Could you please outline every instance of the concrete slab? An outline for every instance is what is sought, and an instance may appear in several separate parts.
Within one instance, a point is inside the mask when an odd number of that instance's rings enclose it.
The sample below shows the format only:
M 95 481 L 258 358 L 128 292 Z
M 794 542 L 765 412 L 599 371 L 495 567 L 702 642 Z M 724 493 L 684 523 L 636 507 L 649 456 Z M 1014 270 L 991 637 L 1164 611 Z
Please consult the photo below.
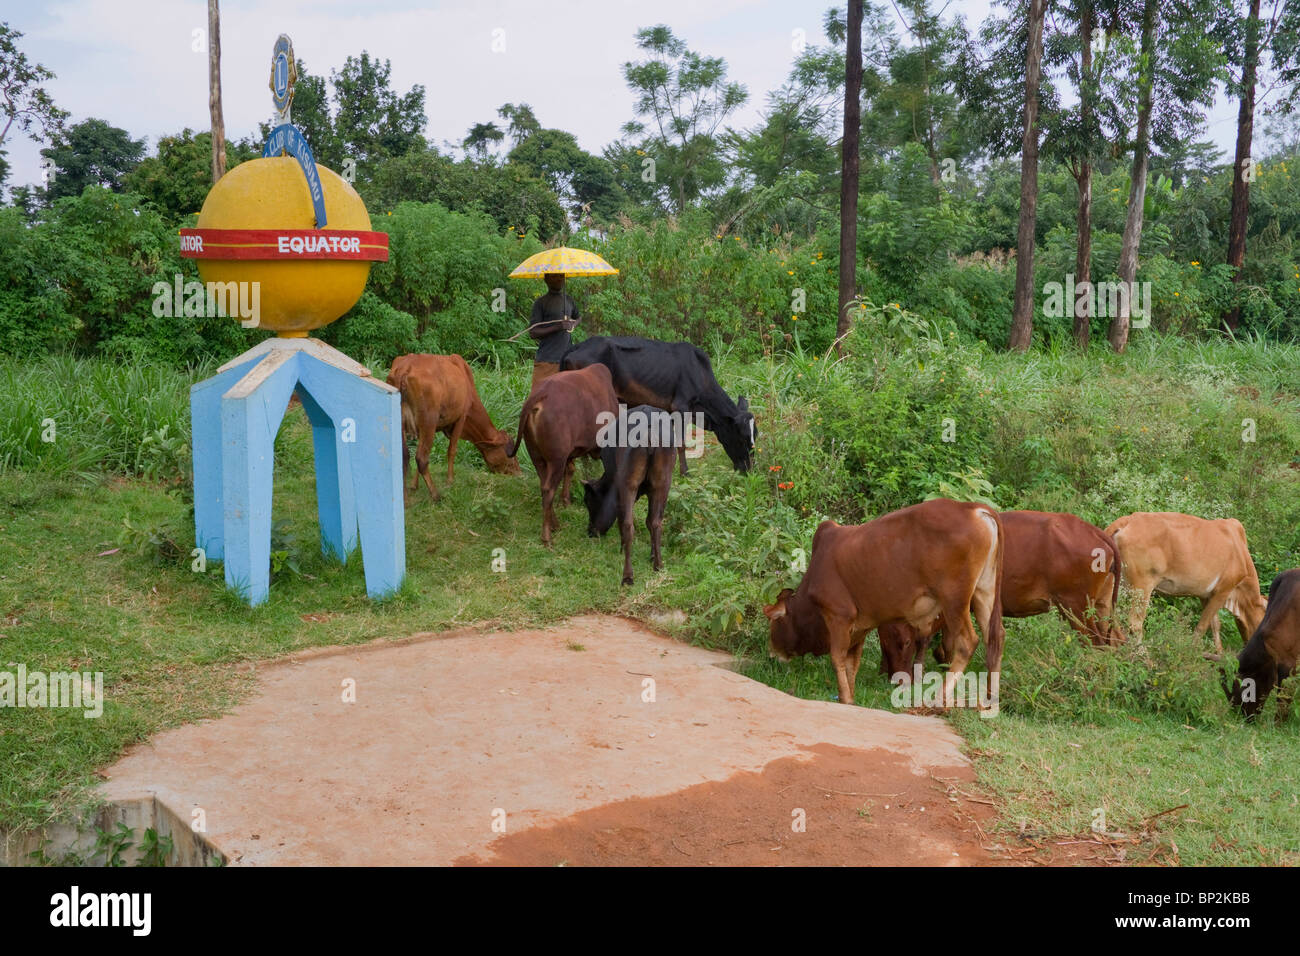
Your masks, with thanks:
M 208 840 L 235 864 L 441 865 L 459 862 L 562 862 L 564 839 L 522 857 L 493 857 L 503 838 L 546 830 L 614 805 L 635 816 L 640 801 L 684 798 L 691 814 L 735 815 L 734 802 L 719 798 L 719 784 L 773 780 L 783 794 L 804 764 L 850 782 L 822 795 L 872 796 L 877 815 L 893 795 L 907 792 L 912 811 L 934 793 L 931 815 L 910 821 L 916 833 L 938 833 L 914 854 L 903 852 L 888 862 L 977 862 L 979 843 L 968 838 L 978 827 L 937 824 L 936 810 L 956 809 L 959 799 L 933 779 L 973 779 L 958 738 L 944 720 L 796 699 L 727 669 L 728 655 L 681 644 L 621 618 L 577 617 L 554 629 L 511 632 L 460 632 L 309 652 L 259 667 L 258 694 L 222 719 L 166 731 L 107 768 L 103 794 L 108 800 L 151 794 L 184 821 L 202 807 Z M 593 862 L 638 862 L 604 853 Z M 811 781 L 805 789 L 819 794 L 833 785 Z M 776 831 L 791 831 L 787 808 Z M 770 834 L 773 820 L 757 821 Z M 779 862 L 800 862 L 789 852 Z

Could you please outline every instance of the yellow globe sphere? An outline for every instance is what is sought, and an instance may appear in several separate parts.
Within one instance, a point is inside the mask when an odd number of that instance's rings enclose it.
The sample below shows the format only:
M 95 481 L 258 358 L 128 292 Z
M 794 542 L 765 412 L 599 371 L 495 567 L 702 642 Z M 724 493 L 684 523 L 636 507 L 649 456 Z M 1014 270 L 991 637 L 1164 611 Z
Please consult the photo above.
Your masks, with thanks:
M 325 326 L 346 313 L 362 295 L 372 263 L 361 260 L 248 260 L 198 259 L 200 278 L 205 282 L 256 282 L 260 284 L 260 327 L 273 330 L 283 337 L 304 337 L 311 330 Z M 252 159 L 233 168 L 211 188 L 196 223 L 199 229 L 312 229 L 315 220 L 308 183 L 296 159 L 286 156 Z M 327 222 L 322 232 L 337 230 L 372 231 L 371 220 L 362 200 L 352 186 L 331 170 L 318 164 L 316 168 L 322 185 Z

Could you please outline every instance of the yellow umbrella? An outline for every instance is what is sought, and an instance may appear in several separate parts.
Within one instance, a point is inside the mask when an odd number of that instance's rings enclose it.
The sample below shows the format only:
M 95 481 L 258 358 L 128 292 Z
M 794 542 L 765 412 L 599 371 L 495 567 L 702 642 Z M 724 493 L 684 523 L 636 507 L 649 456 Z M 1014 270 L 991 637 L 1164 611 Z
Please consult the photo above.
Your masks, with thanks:
M 590 251 L 568 247 L 558 247 L 540 252 L 528 258 L 510 273 L 510 278 L 540 278 L 547 274 L 559 273 L 567 277 L 578 276 L 605 276 L 618 274 L 618 270 L 609 265 L 602 257 Z

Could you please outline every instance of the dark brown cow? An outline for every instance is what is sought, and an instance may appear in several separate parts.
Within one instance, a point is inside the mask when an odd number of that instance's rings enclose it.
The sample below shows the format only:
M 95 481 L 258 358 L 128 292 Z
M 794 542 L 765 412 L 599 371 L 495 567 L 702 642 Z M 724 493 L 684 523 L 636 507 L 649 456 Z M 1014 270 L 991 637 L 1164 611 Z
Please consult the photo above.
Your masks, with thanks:
M 429 454 L 435 434 L 440 431 L 448 437 L 447 484 L 452 484 L 457 444 L 462 435 L 475 445 L 491 471 L 502 474 L 520 474 L 518 463 L 505 455 L 505 447 L 509 440 L 508 434 L 494 426 L 478 395 L 472 371 L 466 361 L 458 355 L 408 354 L 394 359 L 387 382 L 400 390 L 403 434 L 403 476 L 408 473 L 410 455 L 406 440 L 413 437 L 417 442 L 417 474 L 411 490 L 416 490 L 422 477 L 433 499 L 438 500 L 439 494 L 428 473 Z
M 861 526 L 843 526 L 824 520 L 815 534 L 807 570 L 797 590 L 783 589 L 774 604 L 763 609 L 770 622 L 770 653 L 784 661 L 803 654 L 830 654 L 837 678 L 841 703 L 851 703 L 865 636 L 883 623 L 900 620 L 918 628 L 928 628 L 937 617 L 946 633 L 954 636 L 952 662 L 944 683 L 944 702 L 953 701 L 953 689 L 979 643 L 970 618 L 973 608 L 986 642 L 987 666 L 992 676 L 992 693 L 996 697 L 1004 637 L 1000 599 L 1004 537 L 997 511 L 981 504 L 934 499 L 891 513 Z
M 629 585 L 634 581 L 631 558 L 634 536 L 634 503 L 642 496 L 648 497 L 647 528 L 650 535 L 653 566 L 656 571 L 662 570 L 661 546 L 663 517 L 670 489 L 677 450 L 681 446 L 682 438 L 674 427 L 673 416 L 655 407 L 641 405 L 626 410 L 626 422 L 642 422 L 640 435 L 645 444 L 627 445 L 605 445 L 601 454 L 605 472 L 600 479 L 584 481 L 584 500 L 589 516 L 588 534 L 593 537 L 604 535 L 618 517 L 624 558 L 622 584 Z
M 507 456 L 514 459 L 521 443 L 526 444 L 540 481 L 543 513 L 542 543 L 549 547 L 553 531 L 558 530 L 559 524 L 554 508 L 554 499 L 558 488 L 563 499 L 568 500 L 573 461 L 582 455 L 599 459 L 601 449 L 598 439 L 605 413 L 616 418 L 619 405 L 609 370 L 605 366 L 597 364 L 579 370 L 559 372 L 541 381 L 525 402 L 521 411 L 516 439 L 506 449 Z
M 1229 693 L 1230 702 L 1250 718 L 1254 718 L 1272 690 L 1294 672 L 1300 652 L 1300 569 L 1291 569 L 1278 575 L 1272 582 L 1266 610 L 1261 623 L 1238 655 L 1238 675 Z
M 1000 515 L 1006 538 L 1001 598 L 1003 617 L 1021 618 L 1043 614 L 1056 607 L 1069 624 L 1097 645 L 1123 643 L 1124 635 L 1111 620 L 1118 595 L 1120 574 L 1119 551 L 1109 534 L 1072 514 L 1031 511 L 1004 511 Z M 939 628 L 937 619 L 929 629 L 918 629 L 901 621 L 884 623 L 878 630 L 882 653 L 882 673 L 912 675 L 916 665 L 924 663 L 924 651 Z M 947 649 L 939 656 L 946 660 Z

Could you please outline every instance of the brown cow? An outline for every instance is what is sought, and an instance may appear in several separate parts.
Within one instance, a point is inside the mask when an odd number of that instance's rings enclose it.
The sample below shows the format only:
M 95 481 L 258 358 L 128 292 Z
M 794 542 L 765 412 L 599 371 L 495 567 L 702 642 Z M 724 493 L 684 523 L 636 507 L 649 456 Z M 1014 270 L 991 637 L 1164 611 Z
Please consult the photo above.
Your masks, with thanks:
M 806 654 L 830 654 L 837 678 L 841 703 L 851 703 L 865 635 L 883 623 L 900 619 L 917 628 L 928 628 L 938 616 L 946 633 L 954 636 L 954 655 L 943 685 L 944 702 L 953 701 L 953 689 L 979 642 L 969 617 L 973 608 L 986 642 L 987 666 L 992 675 L 992 693 L 996 698 L 1004 636 L 1000 612 L 1004 537 L 997 511 L 981 504 L 935 499 L 896 511 L 859 526 L 843 526 L 824 520 L 817 529 L 808 568 L 797 590 L 783 589 L 774 604 L 763 609 L 770 622 L 770 653 L 783 660 Z
M 640 405 L 626 410 L 624 422 L 641 429 L 643 437 L 638 441 L 636 432 L 622 431 L 629 441 L 605 445 L 601 451 L 604 472 L 600 479 L 584 481 L 584 502 L 589 515 L 588 535 L 592 537 L 603 536 L 618 517 L 624 558 L 622 584 L 629 585 L 634 581 L 631 556 L 634 536 L 634 504 L 642 495 L 648 498 L 646 526 L 650 534 L 653 568 L 662 571 L 661 547 L 663 518 L 672 481 L 676 450 L 683 447 L 683 436 L 679 434 L 671 414 L 649 405 Z
M 1115 538 L 1123 563 L 1123 578 L 1136 593 L 1129 617 L 1129 629 L 1138 644 L 1142 642 L 1144 621 L 1153 593 L 1201 598 L 1203 610 L 1193 635 L 1199 639 L 1211 628 L 1216 652 L 1222 652 L 1218 611 L 1225 608 L 1234 616 L 1244 644 L 1257 629 L 1265 613 L 1266 601 L 1261 595 L 1257 573 L 1249 552 L 1244 527 L 1235 519 L 1208 520 L 1186 514 L 1138 512 L 1116 520 L 1105 530 Z
M 1300 569 L 1291 569 L 1278 575 L 1272 582 L 1266 611 L 1261 623 L 1238 655 L 1238 674 L 1233 686 L 1228 692 L 1230 701 L 1248 717 L 1254 718 L 1273 688 L 1293 673 L 1300 653 Z M 1279 709 L 1279 716 L 1285 715 L 1285 709 Z
M 429 453 L 435 434 L 440 431 L 448 437 L 447 484 L 452 484 L 457 444 L 462 435 L 475 445 L 491 471 L 501 474 L 521 474 L 518 463 L 504 454 L 509 435 L 494 426 L 478 395 L 472 371 L 466 361 L 458 355 L 408 354 L 394 359 L 387 382 L 398 388 L 402 394 L 403 468 L 404 481 L 409 468 L 408 437 L 417 439 L 417 474 L 411 489 L 416 491 L 422 476 L 434 501 L 440 498 L 428 472 Z
M 599 459 L 601 450 L 598 437 L 607 418 L 601 417 L 604 412 L 617 419 L 618 403 L 609 369 L 598 363 L 579 370 L 559 372 L 541 381 L 525 402 L 521 411 L 516 439 L 506 449 L 507 456 L 514 459 L 521 443 L 526 444 L 541 485 L 543 520 L 541 542 L 549 548 L 553 531 L 560 527 L 554 509 L 554 500 L 558 487 L 563 500 L 568 500 L 573 461 L 582 455 Z
M 1021 618 L 1043 614 L 1056 607 L 1071 626 L 1096 644 L 1121 643 L 1125 636 L 1110 620 L 1119 594 L 1120 558 L 1114 540 L 1102 530 L 1072 514 L 1031 511 L 1004 511 L 999 513 L 1006 538 L 1001 598 L 1003 617 Z M 882 673 L 912 675 L 916 664 L 923 664 L 924 651 L 939 628 L 936 620 L 928 630 L 918 629 L 902 621 L 883 623 L 878 630 L 882 653 Z M 947 659 L 947 647 L 941 657 Z

